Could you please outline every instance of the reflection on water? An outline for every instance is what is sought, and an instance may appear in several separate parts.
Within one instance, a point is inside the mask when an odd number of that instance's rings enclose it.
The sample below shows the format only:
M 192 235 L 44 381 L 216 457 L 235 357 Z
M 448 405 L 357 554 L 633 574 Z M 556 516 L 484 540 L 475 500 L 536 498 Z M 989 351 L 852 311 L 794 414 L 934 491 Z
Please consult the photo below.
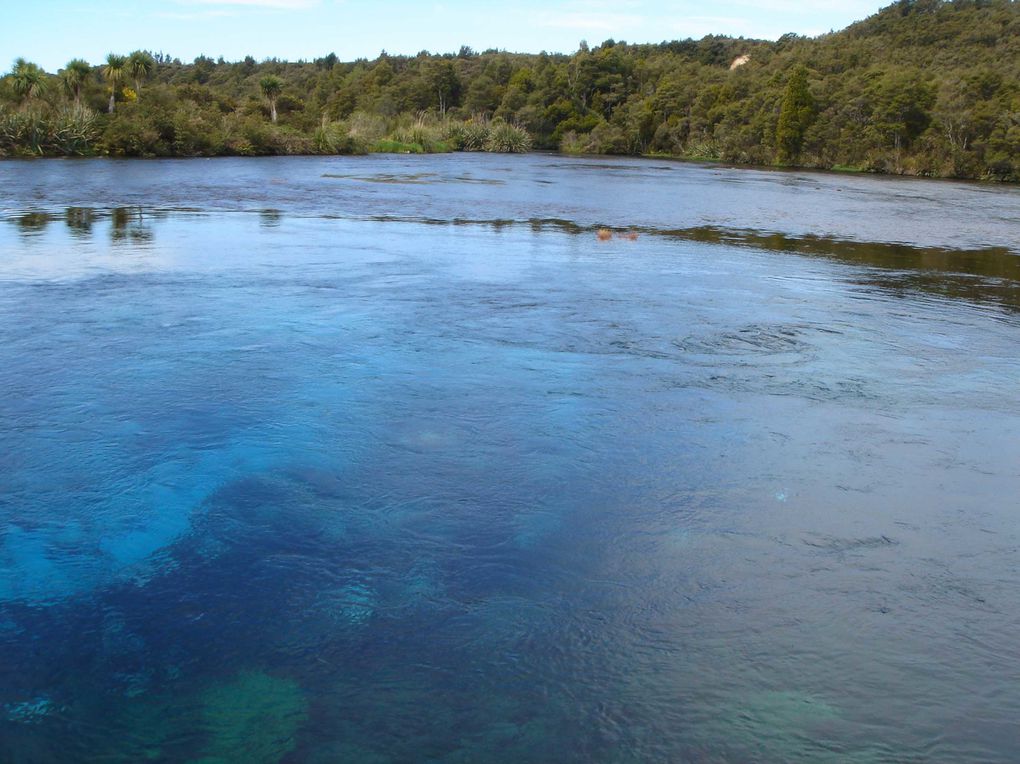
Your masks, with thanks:
M 41 212 L 26 212 L 15 217 L 14 221 L 18 227 L 21 234 L 28 237 L 34 236 L 40 233 L 44 230 L 51 220 L 51 215 Z
M 719 229 L 714 227 L 655 232 L 665 236 L 683 240 L 746 246 L 766 250 L 818 256 L 881 270 L 862 274 L 861 281 L 866 284 L 894 289 L 923 290 L 946 296 L 996 303 L 1020 310 L 1020 253 L 1005 247 L 991 247 L 979 249 L 952 249 L 934 246 L 922 247 L 904 244 L 835 239 L 817 236 L 790 237 L 782 234 Z
M 490 178 L 476 178 L 468 174 L 451 176 L 446 174 L 434 173 L 410 173 L 400 174 L 382 173 L 370 175 L 350 175 L 331 173 L 323 173 L 321 177 L 342 180 L 349 180 L 367 183 L 374 183 L 408 185 L 432 185 L 442 183 L 497 185 L 504 185 L 506 181 Z
M 571 188 L 572 178 L 685 175 L 662 164 L 525 158 L 526 179 L 493 162 L 354 167 L 329 181 L 356 196 L 364 175 L 446 177 L 428 188 L 459 189 L 456 177 L 504 179 L 477 189 L 517 201 L 470 210 L 428 209 L 419 184 L 367 182 L 393 207 L 319 208 L 320 198 L 258 200 L 243 212 L 144 201 L 128 191 L 162 163 L 31 163 L 37 174 L 89 171 L 111 208 L 52 198 L 38 210 L 7 208 L 0 231 L 0 761 L 621 761 L 904 762 L 1009 761 L 1015 757 L 1020 693 L 1013 676 L 1020 576 L 1016 570 L 1020 359 L 1016 256 L 1006 243 L 905 231 L 895 240 L 675 221 L 666 180 L 644 222 L 609 198 L 600 218 L 577 206 L 573 194 L 522 202 L 535 180 Z M 249 193 L 253 172 L 277 190 L 323 165 L 299 158 L 290 163 L 171 163 L 172 189 L 227 183 L 209 167 L 238 168 L 236 196 Z M 823 208 L 814 176 L 783 176 L 780 195 L 809 190 Z M 637 241 L 596 239 L 598 226 L 641 233 Z M 723 174 L 722 186 L 751 182 Z
M 618 233 L 649 235 L 680 241 L 702 242 L 821 257 L 868 267 L 859 277 L 860 284 L 894 290 L 922 291 L 979 302 L 988 302 L 1020 310 L 1020 254 L 1006 247 L 992 247 L 976 250 L 913 246 L 905 244 L 836 239 L 817 236 L 792 237 L 777 233 L 721 229 L 711 225 L 688 229 L 620 228 Z M 155 235 L 152 222 L 178 213 L 171 211 L 121 207 L 106 211 L 69 206 L 63 214 L 70 233 L 78 237 L 90 236 L 95 219 L 108 218 L 113 242 L 150 243 Z M 522 223 L 509 219 L 419 219 L 389 216 L 372 216 L 375 222 L 408 223 L 441 226 L 479 226 L 497 233 L 520 224 L 535 233 L 555 231 L 580 236 L 591 236 L 604 225 L 582 226 L 572 221 L 552 218 L 533 218 Z M 13 219 L 24 236 L 32 237 L 42 232 L 53 217 L 48 214 L 33 212 L 19 215 Z M 259 210 L 260 224 L 266 228 L 279 228 L 284 215 L 277 209 Z
M 275 228 L 279 227 L 283 216 L 279 210 L 273 209 L 265 209 L 260 211 L 260 224 L 266 228 Z
M 625 228 L 616 233 L 656 236 L 679 241 L 702 242 L 821 257 L 874 269 L 860 273 L 861 284 L 897 290 L 918 290 L 980 302 L 989 302 L 1020 310 L 1020 252 L 1006 247 L 991 247 L 980 249 L 953 249 L 935 246 L 923 247 L 897 243 L 837 239 L 818 236 L 795 237 L 777 233 L 722 229 L 711 225 L 687 229 Z M 521 224 L 536 233 L 556 231 L 574 235 L 593 236 L 599 229 L 614 230 L 601 225 L 582 226 L 571 221 L 552 218 L 533 218 Z M 373 220 L 384 222 L 410 222 L 442 226 L 454 225 L 483 226 L 496 233 L 518 223 L 512 220 L 497 219 L 481 220 L 460 219 L 448 220 L 377 216 Z
M 92 232 L 92 227 L 96 216 L 94 209 L 83 207 L 68 207 L 65 211 L 65 221 L 70 233 L 74 236 L 81 238 L 89 237 Z
M 87 239 L 93 233 L 93 227 L 97 220 L 109 220 L 109 233 L 111 241 L 118 243 L 129 243 L 135 245 L 141 245 L 151 241 L 154 235 L 152 221 L 168 217 L 173 211 L 157 210 L 145 210 L 141 207 L 117 207 L 107 210 L 84 207 L 67 207 L 63 212 L 63 219 L 71 236 L 76 239 Z M 59 218 L 47 212 L 30 212 L 13 216 L 10 220 L 15 223 L 21 236 L 30 238 L 40 235 L 52 221 Z
M 111 238 L 116 243 L 129 242 L 134 245 L 139 245 L 150 241 L 153 235 L 145 214 L 141 208 L 116 207 L 110 211 L 111 229 Z

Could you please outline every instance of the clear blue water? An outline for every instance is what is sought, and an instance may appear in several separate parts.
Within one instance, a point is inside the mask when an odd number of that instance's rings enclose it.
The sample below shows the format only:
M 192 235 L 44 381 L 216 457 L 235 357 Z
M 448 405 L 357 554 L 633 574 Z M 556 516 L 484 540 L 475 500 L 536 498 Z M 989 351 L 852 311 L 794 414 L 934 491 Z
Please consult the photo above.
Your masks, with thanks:
M 0 761 L 472 762 L 805 761 L 860 762 L 1014 761 L 1020 753 L 1017 635 L 1020 631 L 1020 193 L 1016 188 L 531 155 L 122 162 L 100 160 L 3 162 L 0 174 Z M 611 242 L 596 240 L 599 225 L 617 230 Z

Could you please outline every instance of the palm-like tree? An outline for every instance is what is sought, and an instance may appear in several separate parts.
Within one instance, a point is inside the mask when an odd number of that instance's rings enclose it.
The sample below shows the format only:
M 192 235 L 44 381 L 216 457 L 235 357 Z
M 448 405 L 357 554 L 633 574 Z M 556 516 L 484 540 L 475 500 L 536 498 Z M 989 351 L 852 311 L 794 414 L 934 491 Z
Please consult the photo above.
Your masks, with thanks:
M 136 93 L 140 93 L 142 82 L 151 76 L 155 68 L 155 61 L 151 54 L 145 51 L 135 51 L 128 56 L 127 67 L 134 81 L 135 89 Z
M 23 58 L 17 58 L 11 73 L 14 92 L 22 100 L 38 97 L 46 88 L 45 72 L 37 65 L 27 61 Z
M 79 59 L 72 59 L 65 67 L 60 74 L 65 89 L 68 94 L 73 97 L 76 105 L 80 103 L 81 90 L 87 80 L 91 74 L 91 67 L 86 61 Z
M 274 75 L 267 75 L 260 79 L 259 85 L 262 95 L 269 101 L 271 120 L 274 124 L 277 120 L 277 100 L 282 90 L 284 84 L 283 80 Z
M 127 57 L 111 53 L 107 57 L 106 64 L 103 68 L 103 76 L 109 85 L 111 90 L 108 112 L 112 114 L 115 108 L 115 101 L 116 93 L 122 84 L 126 73 Z

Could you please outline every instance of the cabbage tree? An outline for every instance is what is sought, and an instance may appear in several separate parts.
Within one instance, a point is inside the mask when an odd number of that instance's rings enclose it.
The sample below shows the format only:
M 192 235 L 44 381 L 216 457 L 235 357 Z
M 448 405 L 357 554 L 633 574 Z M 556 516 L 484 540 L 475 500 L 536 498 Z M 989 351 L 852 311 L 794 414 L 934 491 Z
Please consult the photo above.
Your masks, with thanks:
M 149 52 L 139 50 L 130 54 L 127 63 L 127 67 L 133 79 L 136 93 L 140 93 L 142 83 L 151 76 L 155 68 L 155 60 Z
M 46 90 L 45 72 L 37 65 L 27 61 L 23 58 L 17 58 L 11 73 L 13 90 L 22 101 L 38 97 Z
M 274 124 L 277 120 L 277 110 L 276 106 L 278 97 L 281 93 L 284 84 L 283 80 L 274 75 L 267 75 L 260 79 L 259 85 L 262 95 L 266 98 L 269 103 L 271 120 Z
M 72 59 L 59 74 L 68 95 L 72 96 L 76 105 L 80 103 L 81 91 L 91 74 L 91 67 L 86 61 L 79 59 Z
M 107 57 L 106 64 L 103 68 L 102 73 L 111 90 L 108 108 L 108 112 L 112 114 L 115 109 L 115 104 L 116 92 L 122 85 L 126 75 L 127 57 L 111 53 Z

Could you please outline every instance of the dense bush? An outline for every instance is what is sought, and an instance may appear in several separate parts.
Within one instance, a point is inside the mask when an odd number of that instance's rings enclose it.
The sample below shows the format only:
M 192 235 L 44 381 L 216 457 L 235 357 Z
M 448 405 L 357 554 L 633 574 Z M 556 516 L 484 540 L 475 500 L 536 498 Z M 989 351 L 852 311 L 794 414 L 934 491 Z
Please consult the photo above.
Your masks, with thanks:
M 188 65 L 161 55 L 154 58 L 150 72 L 130 78 L 110 72 L 123 57 L 111 56 L 102 68 L 74 61 L 56 77 L 21 59 L 0 83 L 0 155 L 99 154 L 138 156 L 247 155 L 291 153 L 351 154 L 372 151 L 526 151 L 533 147 L 579 153 L 655 154 L 756 164 L 780 164 L 905 174 L 1020 180 L 1020 3 L 1004 0 L 902 0 L 841 32 L 810 39 L 788 34 L 776 42 L 715 37 L 634 46 L 612 40 L 565 55 L 462 51 L 456 55 L 387 56 L 345 63 L 332 56 L 306 63 L 246 60 L 234 63 L 200 57 Z
M 89 154 L 98 136 L 98 115 L 90 108 L 75 104 L 67 104 L 48 111 L 34 110 L 13 111 L 0 104 L 0 156 L 19 155 L 57 155 L 68 156 Z

